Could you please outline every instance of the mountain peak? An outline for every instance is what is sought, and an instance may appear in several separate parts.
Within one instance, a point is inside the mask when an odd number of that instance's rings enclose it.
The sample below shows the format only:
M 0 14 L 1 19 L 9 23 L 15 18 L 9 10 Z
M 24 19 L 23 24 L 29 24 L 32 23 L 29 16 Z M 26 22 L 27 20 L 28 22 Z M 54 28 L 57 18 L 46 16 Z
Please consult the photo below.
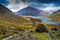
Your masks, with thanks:
M 28 8 L 33 8 L 31 6 L 27 6 L 29 7 L 25 7 Z
M 38 10 L 39 12 L 39 10 L 33 7 L 29 6 L 24 9 L 29 9 L 30 11 L 30 9 L 34 10 Z
M 28 6 L 28 7 L 25 8 L 33 8 L 35 7 Z M 36 9 L 37 8 L 35 8 L 35 9 Z
M 29 6 L 25 8 L 20 10 L 17 12 L 15 13 L 19 15 L 30 16 L 47 16 L 51 15 L 47 12 L 45 12 L 36 8 Z
M 36 16 L 41 15 L 39 13 L 41 12 L 37 9 L 33 7 L 29 6 L 23 9 L 18 11 L 17 14 L 20 15 L 31 16 Z
M 3 16 L 1 15 L 8 17 L 6 16 L 10 16 L 14 15 L 14 13 L 6 7 L 4 5 L 0 4 L 0 16 Z
M 1 13 L 9 14 L 14 13 L 6 7 L 4 5 L 0 4 L 0 13 Z

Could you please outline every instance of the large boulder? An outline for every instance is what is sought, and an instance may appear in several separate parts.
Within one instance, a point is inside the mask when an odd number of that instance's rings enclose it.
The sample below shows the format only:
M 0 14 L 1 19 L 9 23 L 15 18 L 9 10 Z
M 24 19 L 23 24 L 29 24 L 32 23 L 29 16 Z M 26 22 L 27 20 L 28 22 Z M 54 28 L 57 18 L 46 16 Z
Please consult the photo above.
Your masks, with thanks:
M 40 24 L 39 24 L 36 29 L 36 32 L 40 32 L 38 33 L 44 32 L 48 32 L 48 29 L 44 26 L 46 25 Z

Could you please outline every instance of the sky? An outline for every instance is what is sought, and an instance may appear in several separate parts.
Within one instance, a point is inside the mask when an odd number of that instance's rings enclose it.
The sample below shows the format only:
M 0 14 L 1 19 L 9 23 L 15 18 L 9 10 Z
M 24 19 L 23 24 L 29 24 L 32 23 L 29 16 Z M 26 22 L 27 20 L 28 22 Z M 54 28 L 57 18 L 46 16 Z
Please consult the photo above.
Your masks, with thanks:
M 29 6 L 36 8 L 40 10 L 42 10 L 53 13 L 55 11 L 56 11 L 60 9 L 60 0 L 0 0 L 0 4 L 1 4 L 5 6 L 11 10 L 12 12 L 16 12 L 20 10 Z

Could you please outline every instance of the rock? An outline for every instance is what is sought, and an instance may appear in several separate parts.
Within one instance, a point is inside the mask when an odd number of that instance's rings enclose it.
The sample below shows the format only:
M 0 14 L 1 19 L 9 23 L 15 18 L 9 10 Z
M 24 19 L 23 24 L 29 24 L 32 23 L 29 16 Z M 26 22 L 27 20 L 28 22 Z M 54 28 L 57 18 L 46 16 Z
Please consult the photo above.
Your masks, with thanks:
M 40 24 L 39 24 L 36 29 L 36 32 L 41 32 L 39 33 L 44 32 L 48 32 L 48 29 L 44 26 L 46 25 Z
M 51 28 L 51 30 L 55 31 L 59 31 L 58 30 L 55 26 L 55 28 Z
M 39 39 L 35 36 L 37 35 L 32 35 L 32 40 L 37 40 Z
M 27 31 L 26 29 L 25 31 L 19 34 L 13 35 L 8 37 L 4 39 L 1 40 L 38 40 L 37 36 L 35 35 L 31 35 L 29 30 Z

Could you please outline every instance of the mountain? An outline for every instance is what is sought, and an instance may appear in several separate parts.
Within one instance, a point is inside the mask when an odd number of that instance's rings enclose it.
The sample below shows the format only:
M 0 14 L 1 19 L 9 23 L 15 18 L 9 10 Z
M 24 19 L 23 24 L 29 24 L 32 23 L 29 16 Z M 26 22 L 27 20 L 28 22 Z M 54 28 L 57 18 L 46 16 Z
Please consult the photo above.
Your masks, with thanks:
M 29 6 L 25 8 L 20 10 L 17 12 L 15 13 L 19 15 L 31 16 L 49 16 L 49 13 L 47 12 L 41 11 L 43 10 L 39 10 L 33 7 L 31 7 Z
M 55 12 L 49 17 L 52 19 L 52 21 L 59 22 L 60 22 L 60 10 L 59 10 Z
M 21 19 L 22 21 L 22 17 L 19 16 L 14 14 L 14 13 L 4 6 L 0 4 L 0 18 L 7 21 L 14 23 L 14 22 L 20 22 Z M 17 21 L 17 20 L 18 20 L 19 21 Z
M 20 16 L 13 13 L 12 11 L 11 11 L 9 9 L 4 6 L 0 4 L 0 24 L 7 26 L 6 25 L 13 27 L 14 24 L 14 28 L 16 25 L 18 27 L 24 26 L 24 27 L 29 25 L 32 26 L 33 25 L 33 21 L 30 20 L 36 20 L 28 17 L 23 17 L 23 16 Z M 32 24 L 32 25 L 29 24 Z M 37 19 L 36 19 L 37 20 Z M 5 24 L 6 24 L 6 25 Z
M 17 14 L 21 15 L 30 16 L 39 16 L 40 14 L 39 15 L 40 11 L 39 10 L 29 6 L 23 9 L 18 11 Z
M 29 17 L 25 17 L 14 14 L 14 13 L 4 6 L 0 4 L 0 39 L 5 38 L 16 33 L 19 33 L 20 31 L 20 30 L 33 29 L 34 29 L 34 28 L 37 24 L 35 23 L 40 21 L 40 19 L 34 19 Z

